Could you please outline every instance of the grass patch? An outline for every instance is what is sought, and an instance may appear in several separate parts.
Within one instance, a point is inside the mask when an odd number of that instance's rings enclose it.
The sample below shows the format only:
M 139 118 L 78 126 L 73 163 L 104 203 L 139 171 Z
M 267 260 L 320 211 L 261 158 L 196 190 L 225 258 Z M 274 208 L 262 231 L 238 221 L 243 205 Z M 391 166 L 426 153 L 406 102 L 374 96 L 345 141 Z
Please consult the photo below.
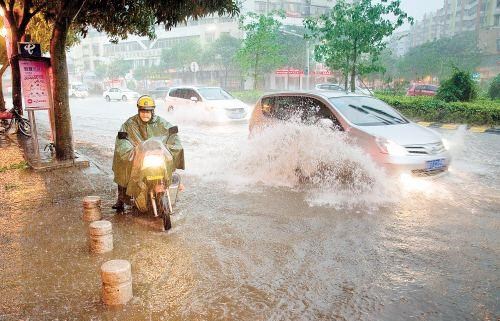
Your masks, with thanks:
M 231 93 L 235 98 L 239 99 L 244 102 L 250 104 L 255 104 L 257 101 L 264 93 L 263 91 L 255 90 L 251 90 L 247 91 L 231 91 Z
M 23 170 L 29 168 L 29 166 L 27 162 L 26 161 L 22 161 L 22 162 L 12 164 L 8 166 L 0 167 L 0 173 L 6 172 L 8 170 L 15 170 L 19 169 Z

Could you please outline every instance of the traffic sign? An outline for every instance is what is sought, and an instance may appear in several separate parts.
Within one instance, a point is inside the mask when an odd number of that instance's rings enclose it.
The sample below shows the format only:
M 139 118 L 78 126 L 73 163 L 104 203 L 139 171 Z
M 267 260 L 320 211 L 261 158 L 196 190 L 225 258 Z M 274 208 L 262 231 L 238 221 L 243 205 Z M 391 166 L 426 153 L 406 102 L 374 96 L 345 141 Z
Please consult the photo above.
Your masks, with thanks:
M 199 70 L 199 64 L 198 66 L 197 62 L 191 62 L 190 67 L 191 72 L 198 72 Z

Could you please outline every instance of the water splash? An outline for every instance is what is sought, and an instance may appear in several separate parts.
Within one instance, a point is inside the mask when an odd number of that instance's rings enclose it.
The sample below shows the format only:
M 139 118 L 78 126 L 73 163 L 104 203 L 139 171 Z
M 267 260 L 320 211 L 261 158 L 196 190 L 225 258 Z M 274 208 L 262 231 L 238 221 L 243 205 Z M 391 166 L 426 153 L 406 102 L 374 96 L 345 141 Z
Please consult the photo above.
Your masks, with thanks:
M 346 134 L 321 126 L 309 125 L 293 122 L 279 123 L 253 133 L 252 138 L 241 141 L 232 148 L 218 155 L 214 164 L 209 165 L 205 162 L 202 170 L 196 173 L 206 178 L 225 180 L 234 190 L 247 190 L 249 186 L 262 185 L 270 187 L 284 187 L 305 192 L 307 202 L 311 205 L 342 207 L 365 206 L 377 206 L 392 200 L 388 181 L 384 172 L 359 148 L 349 143 Z

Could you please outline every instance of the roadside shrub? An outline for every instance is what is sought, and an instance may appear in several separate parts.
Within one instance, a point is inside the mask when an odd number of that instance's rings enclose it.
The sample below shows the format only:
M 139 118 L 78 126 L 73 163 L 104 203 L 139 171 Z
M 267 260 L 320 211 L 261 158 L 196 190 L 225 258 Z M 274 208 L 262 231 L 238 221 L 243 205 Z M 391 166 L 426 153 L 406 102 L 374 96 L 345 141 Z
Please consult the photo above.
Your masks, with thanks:
M 462 101 L 462 102 L 474 100 L 477 96 L 477 89 L 475 84 L 469 72 L 467 72 L 454 67 L 454 71 L 450 79 L 442 81 L 437 93 L 437 98 L 446 102 Z
M 492 99 L 499 99 L 500 97 L 500 74 L 498 74 L 492 81 L 489 87 L 488 92 L 488 96 Z
M 403 96 L 391 96 L 378 94 L 377 97 L 392 106 L 404 115 L 409 118 L 420 121 L 424 121 L 446 123 L 463 123 L 473 125 L 500 125 L 500 101 L 496 100 L 483 99 L 479 99 L 472 102 L 446 102 L 432 97 L 420 96 L 413 97 Z
M 239 99 L 244 102 L 250 104 L 255 104 L 260 97 L 264 94 L 264 92 L 257 90 L 250 90 L 246 91 L 233 91 L 229 92 L 236 98 Z

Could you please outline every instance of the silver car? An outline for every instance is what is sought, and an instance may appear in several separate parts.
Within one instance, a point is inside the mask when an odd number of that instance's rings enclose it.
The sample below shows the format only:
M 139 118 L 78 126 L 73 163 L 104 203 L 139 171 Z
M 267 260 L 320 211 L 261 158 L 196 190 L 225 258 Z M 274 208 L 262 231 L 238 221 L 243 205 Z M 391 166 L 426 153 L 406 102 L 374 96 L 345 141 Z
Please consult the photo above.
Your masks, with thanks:
M 302 93 L 274 93 L 261 97 L 255 107 L 250 120 L 250 131 L 275 119 L 287 120 L 298 113 L 303 120 L 315 119 L 323 124 L 328 124 L 347 133 L 350 138 L 370 155 L 376 162 L 385 167 L 392 173 L 405 172 L 410 172 L 416 175 L 430 175 L 444 172 L 448 169 L 451 159 L 450 155 L 445 147 L 439 134 L 432 130 L 412 122 L 381 100 L 370 96 L 333 91 L 313 91 Z

